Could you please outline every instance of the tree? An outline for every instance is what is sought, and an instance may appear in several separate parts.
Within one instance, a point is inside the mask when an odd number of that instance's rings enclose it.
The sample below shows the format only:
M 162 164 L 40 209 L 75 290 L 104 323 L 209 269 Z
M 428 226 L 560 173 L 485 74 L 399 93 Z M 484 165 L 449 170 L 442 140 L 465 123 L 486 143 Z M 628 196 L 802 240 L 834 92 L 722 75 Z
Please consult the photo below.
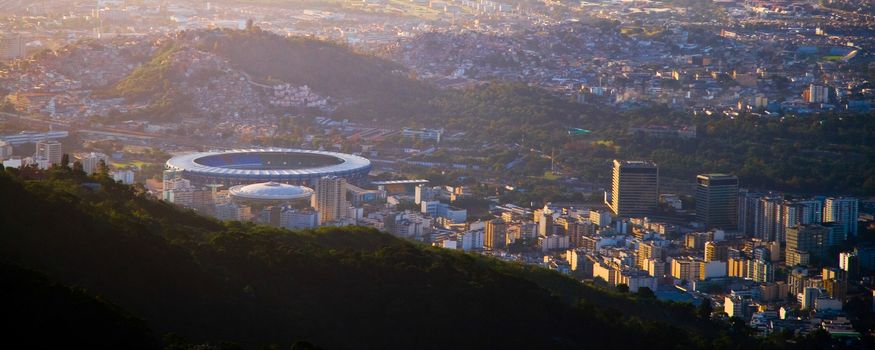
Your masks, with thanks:
M 74 173 L 80 173 L 84 174 L 84 168 L 81 162 L 77 160 L 78 161 L 74 161 L 73 164 L 72 169 Z
M 628 293 L 629 291 L 629 286 L 621 283 L 616 286 L 617 291 L 618 291 L 621 293 Z
M 299 341 L 295 343 L 294 343 L 291 348 L 293 350 L 320 350 L 323 349 L 319 347 L 314 345 L 313 344 L 306 341 Z
M 653 290 L 648 287 L 639 287 L 638 291 L 637 293 L 639 297 L 646 299 L 652 299 L 656 297 L 655 292 L 654 294 Z
M 62 156 L 61 162 L 61 166 L 64 168 L 69 169 L 70 161 L 70 159 L 69 154 L 65 153 Z
M 709 320 L 713 311 L 713 307 L 709 298 L 704 298 L 697 309 L 697 316 L 701 319 L 705 320 Z
M 101 176 L 108 176 L 109 172 L 109 169 L 105 161 L 106 160 L 100 159 L 95 171 L 95 173 Z

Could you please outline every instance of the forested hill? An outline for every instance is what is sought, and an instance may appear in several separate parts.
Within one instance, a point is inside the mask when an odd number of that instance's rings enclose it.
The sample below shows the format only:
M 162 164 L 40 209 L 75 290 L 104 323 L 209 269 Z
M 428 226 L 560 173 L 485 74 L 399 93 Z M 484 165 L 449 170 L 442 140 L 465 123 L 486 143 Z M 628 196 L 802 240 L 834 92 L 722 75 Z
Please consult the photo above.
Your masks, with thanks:
M 328 349 L 419 349 L 486 348 L 566 349 L 611 346 L 617 348 L 680 349 L 759 345 L 744 332 L 726 331 L 713 322 L 697 320 L 691 306 L 661 304 L 650 298 L 602 292 L 547 270 L 496 261 L 488 258 L 421 246 L 366 228 L 326 228 L 315 231 L 297 232 L 237 223 L 220 223 L 145 197 L 141 190 L 112 183 L 105 175 L 91 178 L 61 167 L 45 172 L 30 169 L 0 171 L 0 252 L 7 263 L 45 273 L 52 282 L 75 286 L 145 321 L 155 337 L 172 332 L 198 343 L 234 342 L 250 349 L 273 343 L 285 348 L 302 339 Z M 3 298 L 4 311 L 17 302 L 14 298 Z M 111 324 L 128 324 L 110 319 Z M 47 334 L 57 330 L 39 329 Z
M 346 47 L 334 43 L 303 37 L 285 37 L 256 27 L 250 30 L 220 30 L 183 32 L 178 39 L 226 58 L 238 69 L 246 72 L 261 82 L 283 82 L 295 85 L 308 85 L 319 93 L 342 99 L 356 100 L 377 98 L 382 99 L 400 99 L 422 98 L 436 92 L 432 87 L 410 78 L 410 71 L 402 65 L 374 56 L 356 53 Z

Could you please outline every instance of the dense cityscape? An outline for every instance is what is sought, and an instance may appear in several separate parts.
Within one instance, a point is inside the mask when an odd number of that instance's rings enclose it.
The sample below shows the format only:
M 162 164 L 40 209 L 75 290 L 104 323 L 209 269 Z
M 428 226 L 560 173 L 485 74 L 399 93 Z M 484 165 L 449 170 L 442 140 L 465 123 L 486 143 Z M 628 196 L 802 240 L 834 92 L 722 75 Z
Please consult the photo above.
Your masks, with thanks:
M 576 348 L 611 343 L 574 328 L 597 324 L 630 337 L 614 346 L 641 346 L 663 330 L 684 339 L 652 340 L 655 348 L 874 348 L 875 336 L 875 7 L 862 0 L 688 0 L 684 1 L 370 0 L 297 1 L 91 0 L 28 1 L 0 0 L 0 185 L 2 191 L 3 275 L 13 285 L 19 267 L 48 275 L 44 278 L 130 314 L 158 337 L 126 329 L 103 345 L 150 348 L 263 348 L 270 344 L 302 348 Z M 167 244 L 166 261 L 197 262 L 174 279 L 204 282 L 202 292 L 143 286 L 153 280 L 147 270 L 142 285 L 111 282 L 113 273 L 80 269 L 99 248 L 66 249 L 49 244 L 58 230 L 46 228 L 45 239 L 22 238 L 38 205 L 86 217 L 60 219 L 85 232 L 148 232 L 139 244 Z M 548 310 L 563 315 L 516 339 L 509 329 L 475 341 L 452 325 L 488 322 L 499 328 Z M 132 237 L 103 257 L 110 265 L 141 253 Z M 542 304 L 518 307 L 509 286 L 525 290 Z M 336 289 L 378 294 L 348 306 Z M 279 295 L 304 287 L 307 281 L 317 287 L 293 303 Z M 407 329 L 389 316 L 414 317 L 429 331 Z M 262 331 L 226 334 L 222 329 L 248 323 Z M 202 329 L 190 326 L 215 314 L 226 313 Z M 171 312 L 194 299 L 204 299 L 198 307 Z M 374 334 L 359 330 L 376 319 Z M 482 316 L 499 309 L 503 318 Z M 30 299 L 44 294 L 22 291 Z

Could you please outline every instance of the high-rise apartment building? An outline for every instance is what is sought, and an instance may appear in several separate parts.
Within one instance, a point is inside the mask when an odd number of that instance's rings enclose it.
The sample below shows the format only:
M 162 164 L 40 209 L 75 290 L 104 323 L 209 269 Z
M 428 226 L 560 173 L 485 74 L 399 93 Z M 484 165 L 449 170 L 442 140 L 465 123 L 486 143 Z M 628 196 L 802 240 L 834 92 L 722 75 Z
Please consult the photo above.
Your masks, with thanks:
M 830 103 L 830 90 L 831 90 L 829 86 L 825 86 L 813 84 L 810 84 L 806 96 L 809 103 Z
M 505 222 L 501 219 L 494 219 L 486 222 L 484 230 L 484 247 L 491 249 L 500 249 L 505 247 L 507 226 Z
M 739 232 L 749 236 L 754 236 L 756 231 L 758 215 L 761 211 L 759 199 L 764 196 L 764 194 L 750 191 L 746 189 L 740 189 L 738 194 L 737 215 L 738 224 L 737 229 Z
M 705 243 L 704 248 L 705 253 L 704 255 L 704 259 L 706 262 L 717 261 L 728 261 L 728 253 L 730 246 L 726 241 L 714 242 L 715 241 L 710 241 Z
M 807 259 L 814 258 L 822 259 L 826 252 L 826 240 L 829 234 L 829 230 L 824 226 L 816 224 L 798 225 L 787 229 L 786 254 L 786 263 L 789 266 L 810 264 L 810 260 L 806 261 Z
M 801 200 L 785 201 L 782 205 L 782 213 L 783 217 L 782 221 L 785 227 L 790 227 L 800 225 L 805 225 L 817 223 L 821 223 L 823 216 L 823 202 L 816 199 L 812 199 L 808 200 Z
M 639 244 L 637 252 L 637 266 L 643 269 L 647 269 L 648 260 L 657 260 L 662 261 L 663 255 L 663 251 L 662 247 L 657 245 L 652 241 L 646 241 Z
M 849 252 L 841 252 L 839 255 L 839 268 L 844 272 L 846 279 L 851 280 L 856 280 L 859 276 L 860 271 L 859 258 L 856 251 Z
M 634 216 L 643 216 L 649 214 L 657 207 L 659 195 L 658 182 L 658 168 L 655 163 L 647 161 L 627 161 L 613 160 L 613 176 L 611 198 L 607 204 L 616 215 L 629 217 Z
M 346 216 L 348 205 L 346 197 L 346 188 L 347 180 L 344 178 L 329 176 L 318 179 L 314 187 L 315 194 L 312 198 L 312 207 L 316 208 L 319 213 L 319 224 L 321 225 L 325 223 L 342 219 Z
M 774 195 L 770 195 L 762 197 L 758 200 L 756 208 L 757 212 L 754 221 L 755 226 L 754 237 L 770 242 L 783 240 L 778 238 L 783 236 L 781 232 L 783 225 L 781 221 L 783 216 L 782 215 L 780 203 L 783 201 L 782 197 Z
M 62 148 L 61 144 L 57 141 L 52 140 L 43 141 L 37 142 L 36 147 L 36 157 L 39 158 L 45 159 L 52 165 L 56 164 L 60 164 L 62 159 Z
M 795 226 L 821 223 L 823 215 L 823 203 L 819 200 L 814 199 L 804 200 L 785 200 L 779 196 L 765 196 L 760 199 L 759 210 L 760 210 L 756 219 L 756 226 L 755 237 L 759 238 L 765 241 L 770 241 L 785 242 L 787 228 Z
M 738 177 L 724 174 L 705 174 L 697 176 L 696 205 L 696 213 L 697 221 L 703 224 L 706 229 L 714 228 L 727 229 L 736 229 L 738 224 L 737 218 L 738 214 L 737 208 L 738 202 Z
M 89 175 L 94 174 L 98 169 L 101 160 L 103 160 L 105 165 L 108 165 L 108 161 L 109 157 L 107 155 L 100 153 L 92 152 L 90 153 L 82 154 L 77 156 L 77 160 L 81 163 L 85 172 Z
M 671 259 L 671 276 L 677 279 L 691 282 L 701 280 L 700 276 L 701 266 L 704 262 L 702 260 L 691 257 L 675 257 Z
M 833 222 L 841 224 L 844 228 L 844 232 L 849 236 L 856 237 L 858 233 L 858 226 L 859 204 L 858 199 L 854 198 L 831 198 L 826 198 L 823 208 L 823 222 Z

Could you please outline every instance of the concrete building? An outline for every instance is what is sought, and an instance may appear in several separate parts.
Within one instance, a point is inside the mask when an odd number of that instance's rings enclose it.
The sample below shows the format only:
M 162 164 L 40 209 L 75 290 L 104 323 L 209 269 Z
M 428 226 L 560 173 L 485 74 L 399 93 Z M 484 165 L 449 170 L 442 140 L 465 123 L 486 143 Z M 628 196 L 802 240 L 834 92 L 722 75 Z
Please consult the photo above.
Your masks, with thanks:
M 585 249 L 575 248 L 577 249 L 570 249 L 566 251 L 566 259 L 568 262 L 572 271 L 584 270 L 585 271 L 587 267 L 587 258 Z
M 0 140 L 0 161 L 8 159 L 12 157 L 13 153 L 13 148 L 11 144 L 5 141 Z
M 319 213 L 319 225 L 329 222 L 338 221 L 345 218 L 349 205 L 346 196 L 346 189 L 347 179 L 339 177 L 328 176 L 317 179 L 314 188 L 315 193 L 312 197 L 312 207 L 316 209 Z
M 775 281 L 775 268 L 770 262 L 758 260 L 751 261 L 752 274 L 750 277 L 753 281 L 762 283 L 773 282 Z
M 860 269 L 859 258 L 856 251 L 852 251 L 850 252 L 841 252 L 839 255 L 839 268 L 844 271 L 845 275 L 848 280 L 854 280 L 858 278 L 860 273 Z
M 116 170 L 111 172 L 110 174 L 114 181 L 119 182 L 123 184 L 130 185 L 134 183 L 135 179 L 135 171 L 128 169 L 121 170 Z
M 803 291 L 797 298 L 800 304 L 801 309 L 806 309 L 810 310 L 814 308 L 816 299 L 820 297 L 820 289 L 813 287 L 805 287 Z
M 640 288 L 648 288 L 653 291 L 657 291 L 657 284 L 658 278 L 650 276 L 646 271 L 635 269 L 625 269 L 620 272 L 617 280 L 618 284 L 624 284 L 628 286 L 630 292 L 637 293 Z
M 615 215 L 629 217 L 649 215 L 658 206 L 659 192 L 658 169 L 657 164 L 647 161 L 627 161 L 613 160 L 613 171 L 612 190 L 610 200 L 606 202 Z
M 593 263 L 593 278 L 600 278 L 609 284 L 613 286 L 617 285 L 617 275 L 614 270 L 612 266 L 602 261 Z
M 0 60 L 9 60 L 26 57 L 26 50 L 25 41 L 22 35 L 14 33 L 7 33 L 5 34 L 0 34 Z
M 612 216 L 610 212 L 605 210 L 591 210 L 589 214 L 589 220 L 600 227 L 600 228 L 609 227 L 612 222 Z
M 810 84 L 808 89 L 806 92 L 807 102 L 812 103 L 830 103 L 830 92 L 831 88 L 827 86 L 818 85 L 814 84 Z
M 728 260 L 728 253 L 730 245 L 726 241 L 716 242 L 710 241 L 705 243 L 704 248 L 705 253 L 704 256 L 706 262 L 715 261 L 724 261 L 724 262 Z
M 808 200 L 801 200 L 785 201 L 782 205 L 782 222 L 785 228 L 800 225 L 805 225 L 817 223 L 821 223 L 823 216 L 823 202 L 815 199 L 810 199 Z
M 671 276 L 679 280 L 683 280 L 689 282 L 700 280 L 701 266 L 703 263 L 702 261 L 692 257 L 676 257 L 671 259 Z
M 535 210 L 534 215 L 534 220 L 538 225 L 538 235 L 543 236 L 551 235 L 555 233 L 554 221 L 558 216 L 553 210 L 546 206 L 544 208 Z
M 570 244 L 568 236 L 556 235 L 549 235 L 545 236 L 539 237 L 539 244 L 542 251 L 564 250 L 569 248 Z
M 724 311 L 730 318 L 735 317 L 741 318 L 747 320 L 747 310 L 749 306 L 748 300 L 743 298 L 737 297 L 730 297 L 728 296 L 724 298 Z
M 89 175 L 93 175 L 97 171 L 101 161 L 103 161 L 104 165 L 108 166 L 109 158 L 106 154 L 94 152 L 89 152 L 91 153 L 80 154 L 76 156 L 77 160 L 81 163 L 84 171 Z
M 754 218 L 754 237 L 758 238 L 764 241 L 771 242 L 775 241 L 780 242 L 784 242 L 783 230 L 784 230 L 782 210 L 781 204 L 784 199 L 780 196 L 774 196 L 770 195 L 761 197 L 757 200 L 755 217 Z
M 660 278 L 664 277 L 666 274 L 666 264 L 664 260 L 660 259 L 647 259 L 643 265 L 643 269 L 646 270 L 649 275 L 653 277 Z
M 198 189 L 191 187 L 165 191 L 165 200 L 171 203 L 184 207 L 193 209 L 202 212 L 207 213 L 215 209 L 215 202 L 213 196 L 212 191 L 207 189 Z
M 62 150 L 62 146 L 59 142 L 52 140 L 48 140 L 46 141 L 40 141 L 36 143 L 36 157 L 44 159 L 48 161 L 50 165 L 60 164 L 63 155 Z
M 458 241 L 460 245 L 462 250 L 466 251 L 477 250 L 483 249 L 484 245 L 484 230 L 469 230 L 459 235 Z
M 763 195 L 762 193 L 752 192 L 747 189 L 739 189 L 737 209 L 737 218 L 738 224 L 737 229 L 740 233 L 751 236 L 755 235 L 756 229 L 756 220 L 760 210 L 759 206 L 760 204 L 759 200 Z
M 727 263 L 722 261 L 712 261 L 708 262 L 701 262 L 699 265 L 700 270 L 698 274 L 698 279 L 702 280 L 710 278 L 725 277 L 727 273 Z
M 791 227 L 787 229 L 786 261 L 787 266 L 802 265 L 807 265 L 811 262 L 806 260 L 806 254 L 809 258 L 823 259 L 826 252 L 826 239 L 829 233 L 828 229 L 821 225 L 815 224 L 803 225 Z
M 641 242 L 638 246 L 637 253 L 637 257 L 638 267 L 647 270 L 646 265 L 648 261 L 654 259 L 658 260 L 662 260 L 663 256 L 663 251 L 662 247 L 658 245 L 653 241 L 647 241 L 645 242 Z
M 768 283 L 764 283 L 759 286 L 760 294 L 760 300 L 763 302 L 773 302 L 778 301 L 785 300 L 789 290 L 787 284 L 782 282 L 770 282 Z
M 705 174 L 697 176 L 696 203 L 696 217 L 698 222 L 704 225 L 706 229 L 716 228 L 725 229 L 736 229 L 738 224 L 737 219 L 738 214 L 737 210 L 738 200 L 738 179 L 736 176 L 721 174 Z
M 842 309 L 843 303 L 839 300 L 831 298 L 816 298 L 814 304 L 814 308 L 817 312 L 834 311 L 841 311 Z
M 22 132 L 18 134 L 0 136 L 0 140 L 4 141 L 13 146 L 17 146 L 25 144 L 34 143 L 69 137 L 69 131 L 49 131 L 47 132 Z
M 422 214 L 428 214 L 436 218 L 445 218 L 455 223 L 463 223 L 467 221 L 467 210 L 454 207 L 448 204 L 437 201 L 423 201 L 420 206 Z
M 501 249 L 505 247 L 507 226 L 503 219 L 494 219 L 492 220 L 486 221 L 484 231 L 484 246 L 489 249 Z
M 828 237 L 826 239 L 826 245 L 830 246 L 834 246 L 841 245 L 846 241 L 848 237 L 848 233 L 846 232 L 847 226 L 837 222 L 825 222 L 821 224 L 821 225 L 827 228 L 829 231 Z
M 741 278 L 751 280 L 762 283 L 770 282 L 774 282 L 775 278 L 775 267 L 771 262 L 759 260 L 752 260 L 740 257 L 730 257 L 727 263 L 727 276 Z
M 823 203 L 818 200 L 785 200 L 779 196 L 768 196 L 760 198 L 760 211 L 756 219 L 757 226 L 755 236 L 765 241 L 770 241 L 785 242 L 787 228 L 799 225 L 804 225 L 816 223 L 821 223 L 823 216 Z
M 846 234 L 852 237 L 856 237 L 858 233 L 859 200 L 855 198 L 840 198 L 830 197 L 825 200 L 823 210 L 823 222 L 833 222 L 841 224 L 845 229 Z
M 425 201 L 431 201 L 435 200 L 438 191 L 434 189 L 423 184 L 415 186 L 414 193 L 414 203 L 418 205 Z
M 416 139 L 421 140 L 425 140 L 439 142 L 441 141 L 441 138 L 444 132 L 444 129 L 428 129 L 424 128 L 420 129 L 402 128 L 401 134 L 403 137 Z
M 228 202 L 228 203 L 215 204 L 215 210 L 214 215 L 217 219 L 225 221 L 249 221 L 252 217 L 251 208 L 247 206 Z

